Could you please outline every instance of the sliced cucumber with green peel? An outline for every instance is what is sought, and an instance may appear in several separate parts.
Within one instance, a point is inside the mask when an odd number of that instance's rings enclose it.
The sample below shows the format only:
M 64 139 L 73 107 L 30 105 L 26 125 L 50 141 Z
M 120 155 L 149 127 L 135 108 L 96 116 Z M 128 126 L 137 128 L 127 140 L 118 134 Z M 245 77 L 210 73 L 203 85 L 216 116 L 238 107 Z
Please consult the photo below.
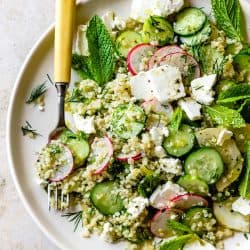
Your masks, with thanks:
M 172 43 L 174 38 L 174 33 L 173 29 L 171 25 L 165 18 L 158 16 L 150 16 L 145 22 L 143 26 L 142 36 L 143 42 L 148 43 L 152 42 L 156 42 L 158 46 L 164 46 L 164 45 Z
M 69 130 L 65 130 L 60 134 L 59 138 L 62 142 L 63 143 L 68 146 L 68 147 L 71 151 L 73 155 L 74 161 L 74 166 L 77 167 L 82 166 L 89 154 L 90 150 L 89 143 L 79 135 L 77 134 L 75 134 Z
M 181 36 L 180 39 L 181 42 L 190 46 L 193 46 L 204 43 L 205 42 L 209 39 L 212 32 L 211 26 L 209 22 L 207 21 L 202 29 L 195 34 L 191 36 Z
M 138 44 L 142 43 L 142 38 L 140 34 L 140 33 L 131 30 L 127 30 L 127 31 L 122 32 L 118 37 L 116 41 L 116 46 L 119 52 L 123 57 L 127 57 L 129 50 Z
M 187 125 L 182 125 L 180 129 L 176 132 L 174 133 L 170 133 L 170 135 L 166 138 L 165 139 L 163 145 L 168 154 L 173 156 L 178 157 L 182 156 L 186 154 L 193 148 L 195 140 L 195 136 L 191 127 Z
M 111 215 L 121 211 L 124 207 L 123 201 L 120 196 L 116 186 L 115 182 L 109 181 L 108 182 L 104 182 L 96 184 L 92 190 L 90 194 L 90 198 L 93 204 L 102 214 L 107 215 Z
M 127 139 L 135 137 L 143 130 L 145 124 L 146 118 L 146 116 L 143 109 L 140 107 L 134 104 L 122 104 L 117 107 L 114 112 L 112 116 L 111 124 L 110 126 L 113 133 L 119 137 L 125 139 Z
M 206 232 L 214 231 L 215 229 L 216 220 L 215 219 L 210 209 L 206 208 L 196 207 L 192 207 L 194 208 L 191 208 L 185 213 L 184 218 L 182 222 L 186 225 L 191 228 L 191 230 L 199 235 L 201 235 Z
M 208 184 L 212 184 L 216 182 L 221 176 L 223 174 L 224 168 L 224 164 L 221 156 L 218 151 L 212 148 L 205 147 L 198 150 L 190 154 L 185 161 L 185 173 L 194 176 L 196 176 L 202 180 L 203 180 Z
M 183 175 L 185 176 L 180 177 L 176 184 L 178 184 L 184 188 L 184 189 L 190 193 L 194 194 L 205 195 L 205 196 L 208 195 L 209 192 L 209 188 L 206 182 L 202 180 L 195 176 L 187 175 Z
M 250 53 L 240 53 L 234 57 L 234 64 L 235 68 L 238 73 L 244 72 L 244 81 L 249 82 L 250 80 Z
M 196 33 L 202 29 L 207 19 L 206 15 L 205 14 L 202 10 L 197 8 L 192 7 L 190 8 L 186 8 L 176 15 L 176 20 L 174 24 L 174 32 L 182 36 L 190 36 Z

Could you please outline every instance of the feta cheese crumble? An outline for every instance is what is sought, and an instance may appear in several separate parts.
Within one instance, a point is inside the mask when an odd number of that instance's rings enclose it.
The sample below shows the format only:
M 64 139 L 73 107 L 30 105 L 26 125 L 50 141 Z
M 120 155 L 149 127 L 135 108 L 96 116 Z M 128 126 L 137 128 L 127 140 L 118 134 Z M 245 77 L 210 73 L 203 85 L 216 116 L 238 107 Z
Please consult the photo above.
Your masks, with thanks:
M 129 202 L 127 212 L 132 215 L 132 218 L 136 218 L 140 216 L 143 212 L 146 207 L 149 206 L 149 200 L 143 197 L 140 197 L 140 196 L 133 199 Z
M 222 129 L 218 136 L 216 144 L 220 146 L 224 146 L 223 145 L 225 141 L 230 139 L 233 135 L 233 132 L 229 130 L 225 129 Z
M 233 211 L 238 212 L 244 215 L 245 216 L 250 215 L 250 201 L 249 199 L 245 199 L 241 197 L 237 199 L 232 205 L 232 207 Z
M 163 172 L 170 173 L 176 175 L 181 175 L 182 171 L 182 165 L 180 160 L 179 159 L 171 158 L 164 158 L 159 160 L 161 166 L 160 167 Z
M 87 25 L 79 25 L 78 28 L 77 32 L 76 45 L 76 52 L 83 56 L 89 56 L 88 42 L 86 34 L 87 30 Z
M 94 117 L 89 117 L 85 118 L 82 116 L 78 114 L 74 114 L 73 117 L 75 123 L 76 129 L 85 132 L 87 134 L 91 134 L 96 132 L 94 122 Z
M 169 206 L 170 204 L 170 200 L 176 196 L 177 195 L 185 194 L 186 192 L 182 187 L 177 184 L 175 184 L 170 181 L 167 182 L 167 183 L 163 185 L 158 187 L 153 193 L 150 197 L 149 201 L 151 206 L 158 209 Z
M 114 241 L 111 239 L 113 239 L 112 235 L 111 231 L 112 233 L 112 227 L 110 223 L 109 222 L 105 222 L 107 223 L 104 223 L 103 228 L 103 230 L 100 236 L 101 238 L 102 239 L 107 242 L 110 243 Z
M 198 78 L 194 79 L 191 83 L 191 85 L 192 97 L 198 102 L 205 105 L 211 105 L 214 100 L 214 97 L 213 97 L 215 93 L 212 88 L 215 85 L 217 76 L 216 74 L 210 74 L 212 75 L 208 75 Z
M 178 103 L 179 105 L 186 114 L 191 121 L 199 120 L 201 117 L 201 105 L 191 98 L 187 98 L 180 100 Z

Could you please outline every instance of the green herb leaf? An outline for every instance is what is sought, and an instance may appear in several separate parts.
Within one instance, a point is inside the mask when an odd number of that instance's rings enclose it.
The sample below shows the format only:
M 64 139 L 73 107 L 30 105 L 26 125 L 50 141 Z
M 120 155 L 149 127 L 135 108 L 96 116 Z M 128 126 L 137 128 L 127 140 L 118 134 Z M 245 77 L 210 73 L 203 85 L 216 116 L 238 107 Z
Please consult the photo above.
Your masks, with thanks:
M 248 141 L 247 144 L 246 161 L 246 166 L 245 173 L 241 182 L 239 186 L 239 192 L 241 196 L 241 197 L 245 198 L 250 199 L 250 141 Z
M 243 34 L 241 25 L 242 23 L 242 15 L 239 0 L 212 0 L 212 6 L 217 23 L 219 27 L 220 28 L 225 32 L 227 36 L 233 39 L 240 41 L 243 39 Z
M 72 103 L 82 103 L 86 101 L 88 99 L 82 94 L 81 90 L 80 90 L 76 88 L 74 88 L 70 96 L 66 98 L 65 102 Z
M 87 30 L 86 35 L 88 40 L 88 44 L 90 56 L 87 64 L 90 70 L 92 78 L 99 84 L 103 84 L 109 81 L 112 77 L 114 72 L 115 60 L 114 56 L 115 52 L 112 40 L 110 35 L 101 18 L 96 15 L 90 20 Z
M 176 132 L 178 131 L 182 121 L 183 116 L 183 112 L 181 108 L 179 107 L 177 107 L 176 110 L 175 110 L 170 123 L 169 127 L 172 132 Z
M 190 240 L 194 238 L 195 236 L 192 234 L 186 234 L 188 235 L 183 235 L 175 238 L 169 241 L 164 242 L 161 244 L 159 249 L 162 250 L 182 250 L 184 245 Z
M 35 101 L 40 97 L 47 91 L 48 87 L 46 85 L 46 80 L 45 82 L 40 85 L 39 85 L 32 90 L 30 96 L 26 101 L 27 104 L 33 103 Z
M 77 72 L 81 79 L 93 79 L 93 76 L 92 76 L 90 67 L 89 62 L 89 58 L 85 56 L 79 55 L 77 53 L 73 53 L 72 58 L 72 68 Z
M 21 126 L 21 128 L 23 135 L 24 136 L 28 135 L 31 138 L 36 138 L 37 136 L 41 136 L 41 134 L 39 134 L 36 130 L 32 128 L 31 124 L 27 121 L 26 120 L 25 125 Z
M 158 176 L 152 175 L 146 175 L 139 184 L 138 187 L 138 192 L 141 196 L 145 197 L 149 197 L 160 183 L 160 178 Z
M 217 101 L 217 103 L 229 103 L 250 98 L 250 84 L 239 84 L 234 86 L 233 86 L 228 89 L 227 90 L 220 93 L 219 98 Z
M 66 217 L 67 218 L 69 222 L 73 222 L 74 224 L 74 232 L 75 232 L 80 224 L 80 223 L 82 220 L 82 216 L 83 212 L 81 211 L 77 212 L 75 212 L 63 214 L 62 217 Z
M 167 226 L 178 233 L 183 233 L 181 234 L 186 233 L 193 234 L 193 231 L 187 226 L 179 222 L 172 220 L 168 220 L 167 222 Z
M 244 120 L 239 112 L 233 109 L 228 108 L 223 106 L 217 105 L 216 105 L 209 107 L 208 105 L 205 109 L 205 110 L 213 122 L 214 122 L 219 125 L 226 126 L 224 127 L 239 128 L 243 127 L 246 125 Z

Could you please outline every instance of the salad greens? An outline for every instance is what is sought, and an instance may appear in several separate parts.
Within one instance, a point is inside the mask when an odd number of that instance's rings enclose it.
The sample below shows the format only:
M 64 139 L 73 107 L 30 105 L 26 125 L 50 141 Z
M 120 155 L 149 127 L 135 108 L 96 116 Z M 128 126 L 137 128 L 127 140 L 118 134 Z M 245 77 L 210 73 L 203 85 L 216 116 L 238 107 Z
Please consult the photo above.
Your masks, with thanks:
M 241 196 L 244 198 L 250 199 L 250 167 L 250 141 L 248 141 L 247 144 L 246 161 L 246 167 L 244 175 L 242 180 L 239 186 L 239 191 Z
M 176 110 L 175 110 L 173 115 L 169 126 L 170 130 L 174 133 L 178 131 L 181 125 L 183 117 L 183 112 L 181 108 L 179 107 L 177 107 Z
M 169 241 L 167 241 L 162 244 L 161 243 L 160 250 L 182 250 L 184 245 L 190 240 L 193 239 L 194 235 L 192 234 L 188 234 L 186 235 L 180 236 Z
M 229 37 L 236 40 L 241 41 L 243 40 L 242 21 L 242 17 L 241 8 L 238 0 L 212 0 L 212 5 L 215 17 L 218 25 L 227 35 Z
M 220 125 L 231 128 L 240 128 L 245 126 L 246 124 L 243 118 L 240 113 L 236 110 L 228 108 L 224 106 L 219 105 L 216 105 L 212 106 L 207 106 L 206 105 L 205 110 L 209 116 L 212 121 L 217 124 Z

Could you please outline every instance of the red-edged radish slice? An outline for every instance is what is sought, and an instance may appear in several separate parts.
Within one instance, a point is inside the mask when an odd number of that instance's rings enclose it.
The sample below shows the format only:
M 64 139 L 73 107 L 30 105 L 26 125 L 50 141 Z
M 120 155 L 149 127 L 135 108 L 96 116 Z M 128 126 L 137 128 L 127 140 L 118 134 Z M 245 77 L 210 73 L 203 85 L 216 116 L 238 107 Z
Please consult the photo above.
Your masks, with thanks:
M 207 207 L 208 205 L 208 201 L 204 198 L 202 196 L 191 194 L 182 194 L 184 195 L 179 195 L 171 199 L 171 207 L 173 207 L 179 209 L 186 210 L 192 207 L 196 206 Z
M 96 137 L 91 145 L 91 153 L 89 159 L 92 163 L 91 165 L 94 166 L 94 170 L 93 174 L 99 174 L 106 170 L 107 168 L 110 164 L 111 157 L 113 156 L 113 146 L 111 141 L 107 136 L 99 138 L 100 137 Z M 97 168 L 95 167 L 98 166 Z
M 136 161 L 142 158 L 142 153 L 138 153 L 124 154 L 120 153 L 122 154 L 117 155 L 117 160 L 125 162 L 128 162 L 130 158 L 131 159 L 133 160 Z
M 156 236 L 160 238 L 164 238 L 172 236 L 174 233 L 172 229 L 167 226 L 167 222 L 170 220 L 179 220 L 181 217 L 183 213 L 184 212 L 178 209 L 166 208 L 163 209 L 158 211 L 153 217 L 150 224 L 150 228 L 152 233 Z
M 127 65 L 130 72 L 134 75 L 138 74 L 140 71 L 144 71 L 148 70 L 148 62 L 145 62 L 145 67 L 141 66 L 143 65 L 143 60 L 145 60 L 145 58 L 149 60 L 149 59 L 153 54 L 155 50 L 155 46 L 148 44 L 139 44 L 131 49 L 128 54 L 127 59 Z
M 185 51 L 178 46 L 174 45 L 168 45 L 170 46 L 166 46 L 157 50 L 154 54 L 149 61 L 148 66 L 149 69 L 151 69 L 157 66 L 159 66 L 162 61 L 162 59 L 166 57 L 168 55 L 173 53 L 180 52 L 185 53 Z
M 200 68 L 199 65 L 195 59 L 190 55 L 184 52 L 178 52 L 170 54 L 169 54 L 161 60 L 160 65 L 166 65 L 164 64 L 170 65 L 176 67 L 180 70 L 182 74 L 185 79 L 190 81 L 201 76 Z
M 59 182 L 63 180 L 71 174 L 74 168 L 74 163 L 73 156 L 69 148 L 63 144 L 56 141 L 51 141 L 49 145 L 50 146 L 55 145 L 55 147 L 59 147 L 60 151 L 60 152 L 55 155 L 60 163 L 56 164 L 55 168 L 56 168 L 52 176 L 49 180 L 52 182 Z

